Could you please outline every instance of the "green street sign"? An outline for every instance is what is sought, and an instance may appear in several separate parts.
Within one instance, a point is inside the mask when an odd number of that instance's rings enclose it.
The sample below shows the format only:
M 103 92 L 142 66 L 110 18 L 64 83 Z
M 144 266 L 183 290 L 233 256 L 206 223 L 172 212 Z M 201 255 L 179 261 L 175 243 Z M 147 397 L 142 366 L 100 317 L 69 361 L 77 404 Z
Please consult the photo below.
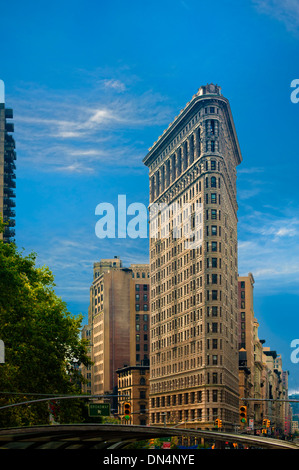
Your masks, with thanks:
M 110 403 L 101 403 L 99 404 L 90 404 L 88 405 L 89 409 L 89 416 L 92 417 L 106 416 L 110 416 Z

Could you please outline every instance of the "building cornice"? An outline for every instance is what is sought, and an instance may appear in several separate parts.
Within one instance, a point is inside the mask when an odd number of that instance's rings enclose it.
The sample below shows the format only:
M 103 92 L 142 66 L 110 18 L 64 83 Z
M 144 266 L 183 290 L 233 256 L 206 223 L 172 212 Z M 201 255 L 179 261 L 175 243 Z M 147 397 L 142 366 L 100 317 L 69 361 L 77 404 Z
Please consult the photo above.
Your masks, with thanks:
M 182 109 L 180 113 L 168 127 L 153 145 L 143 160 L 143 162 L 146 166 L 150 166 L 151 164 L 166 145 L 168 140 L 172 138 L 172 134 L 177 134 L 180 128 L 190 115 L 196 114 L 200 108 L 208 104 L 216 104 L 220 105 L 224 112 L 230 133 L 233 138 L 232 142 L 236 165 L 240 164 L 242 160 L 242 157 L 237 136 L 233 119 L 229 102 L 225 97 L 218 93 L 200 94 L 201 87 L 198 93 L 193 96 L 190 102 Z

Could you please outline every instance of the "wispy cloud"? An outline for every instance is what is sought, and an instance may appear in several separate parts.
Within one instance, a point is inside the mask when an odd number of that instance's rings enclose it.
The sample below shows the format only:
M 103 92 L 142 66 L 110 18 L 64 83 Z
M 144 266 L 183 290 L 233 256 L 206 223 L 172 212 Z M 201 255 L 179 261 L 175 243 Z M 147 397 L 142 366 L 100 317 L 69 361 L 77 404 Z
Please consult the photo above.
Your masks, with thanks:
M 47 265 L 55 275 L 55 292 L 67 302 L 74 301 L 85 303 L 87 312 L 89 302 L 89 291 L 92 280 L 93 267 L 93 263 L 102 259 L 108 258 L 109 259 L 116 255 L 120 256 L 124 266 L 128 266 L 133 263 L 149 264 L 147 239 L 139 240 L 127 238 L 125 239 L 105 239 L 99 240 L 91 230 L 81 227 L 76 232 L 70 231 L 64 234 L 58 234 L 48 237 L 47 248 L 45 249 L 41 238 L 33 239 L 34 248 L 39 254 L 37 261 L 38 266 Z
M 240 175 L 245 174 L 253 174 L 260 173 L 264 172 L 264 168 L 260 167 L 250 167 L 246 168 L 247 167 L 238 169 L 238 174 Z
M 128 166 L 133 168 L 141 165 L 142 158 L 147 150 L 143 140 L 143 133 L 148 128 L 167 124 L 172 113 L 166 98 L 150 90 L 136 94 L 127 91 L 124 83 L 118 79 L 102 80 L 102 88 L 95 84 L 93 89 L 89 90 L 79 96 L 74 94 L 62 91 L 58 93 L 36 87 L 23 88 L 14 99 L 14 118 L 18 144 L 18 151 L 23 153 L 20 165 L 24 162 L 31 162 L 35 170 L 46 171 L 57 171 L 89 173 L 99 165 L 104 166 L 115 165 L 116 160 L 120 166 Z M 105 93 L 108 88 L 110 93 Z
M 104 79 L 103 82 L 104 86 L 109 89 L 110 88 L 119 92 L 124 92 L 126 89 L 126 87 L 124 83 L 119 80 L 115 79 Z
M 254 276 L 265 289 L 285 290 L 286 287 L 292 290 L 298 290 L 299 274 L 299 248 L 298 244 L 299 230 L 299 214 L 293 217 L 287 215 L 278 217 L 271 212 L 252 211 L 251 215 L 248 213 L 239 219 L 239 268 L 240 274 L 245 274 L 251 271 Z
M 261 13 L 266 14 L 284 23 L 288 31 L 299 33 L 299 4 L 298 0 L 251 0 L 257 9 Z

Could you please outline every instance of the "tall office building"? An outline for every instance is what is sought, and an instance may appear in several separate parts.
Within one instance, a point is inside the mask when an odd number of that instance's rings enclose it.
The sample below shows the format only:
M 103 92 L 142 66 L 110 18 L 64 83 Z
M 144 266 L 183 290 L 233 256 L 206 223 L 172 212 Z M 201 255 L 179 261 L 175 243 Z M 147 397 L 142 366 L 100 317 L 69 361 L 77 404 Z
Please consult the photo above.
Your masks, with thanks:
M 167 425 L 180 424 L 205 429 L 212 429 L 216 418 L 220 418 L 225 429 L 233 429 L 238 422 L 239 395 L 238 380 L 238 297 L 237 232 L 236 168 L 242 159 L 229 102 L 221 93 L 220 86 L 209 84 L 201 87 L 191 100 L 152 146 L 143 161 L 149 169 L 150 191 L 150 214 L 153 207 L 170 207 L 168 214 L 162 209 L 153 214 L 150 236 L 151 315 L 150 394 L 150 421 L 152 425 L 161 425 L 165 420 Z M 186 238 L 197 242 L 192 246 L 179 236 L 178 228 L 183 228 L 186 212 L 189 225 Z M 178 216 L 174 206 L 182 210 Z M 202 208 L 197 218 L 198 207 Z
M 122 266 L 122 261 L 117 257 L 110 259 L 104 259 L 98 262 L 94 263 L 93 280 L 90 290 L 90 302 L 88 328 L 91 332 L 91 356 L 93 363 L 91 374 L 91 393 L 96 394 L 116 394 L 118 381 L 117 370 L 126 366 L 131 366 L 148 364 L 149 356 L 149 329 L 150 325 L 149 310 L 149 265 L 132 264 L 129 268 Z
M 10 121 L 13 117 L 13 110 L 5 106 L 4 85 L 3 81 L 0 80 L 0 213 L 6 225 L 3 233 L 0 233 L 0 238 L 5 242 L 10 242 L 14 239 L 15 233 L 15 198 L 16 196 L 14 190 L 16 188 L 15 175 L 15 171 L 16 167 L 15 162 L 16 158 L 15 143 L 12 133 L 14 132 L 14 124 Z

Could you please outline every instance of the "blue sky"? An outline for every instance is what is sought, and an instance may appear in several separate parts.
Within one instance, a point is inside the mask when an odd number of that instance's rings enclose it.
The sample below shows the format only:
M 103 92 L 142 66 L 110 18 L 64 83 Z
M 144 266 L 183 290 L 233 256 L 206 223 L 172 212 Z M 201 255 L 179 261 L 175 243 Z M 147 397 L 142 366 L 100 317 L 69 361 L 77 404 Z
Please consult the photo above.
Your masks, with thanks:
M 230 101 L 244 162 L 238 168 L 239 238 L 239 274 L 252 273 L 255 279 L 255 314 L 260 323 L 259 337 L 282 356 L 284 368 L 290 371 L 290 390 L 299 390 L 299 364 L 292 364 L 290 342 L 299 336 L 298 308 L 299 304 L 299 230 L 298 139 L 299 105 L 290 101 L 291 81 L 299 77 L 298 63 L 299 41 L 299 2 L 295 0 L 214 0 L 213 5 L 201 0 L 117 1 L 66 0 L 47 2 L 17 0 L 1 4 L 1 50 L 0 77 L 6 84 L 6 104 L 14 109 L 15 135 L 17 147 L 17 198 L 16 239 L 18 246 L 37 253 L 39 263 L 49 265 L 55 276 L 58 294 L 66 301 L 71 312 L 87 314 L 93 262 L 105 257 L 120 256 L 125 265 L 136 262 L 148 262 L 148 240 L 100 240 L 95 235 L 95 207 L 102 202 L 116 203 L 118 194 L 126 194 L 128 202 L 148 203 L 148 172 L 142 161 L 149 148 L 202 85 L 211 82 L 220 84 L 223 93 Z

